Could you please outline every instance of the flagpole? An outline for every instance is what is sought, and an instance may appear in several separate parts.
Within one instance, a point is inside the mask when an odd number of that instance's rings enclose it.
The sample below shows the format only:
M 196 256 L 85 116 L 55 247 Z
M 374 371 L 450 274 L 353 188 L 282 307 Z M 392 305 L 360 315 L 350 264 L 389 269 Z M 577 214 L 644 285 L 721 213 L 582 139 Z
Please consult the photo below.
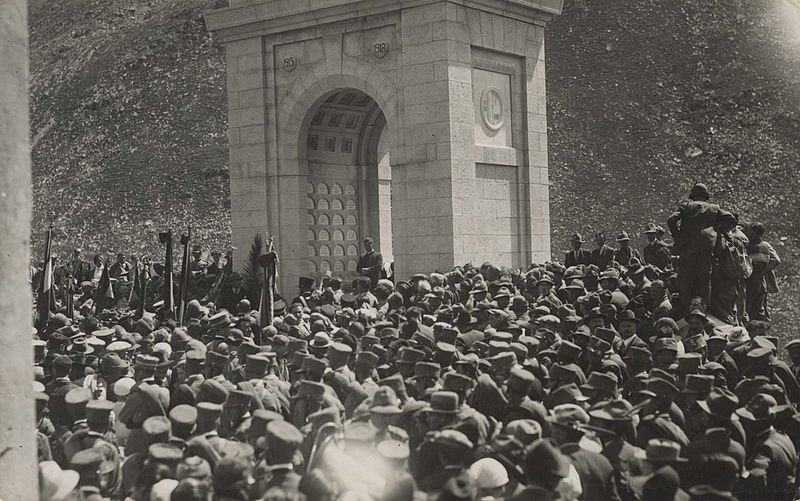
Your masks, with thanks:
M 178 316 L 178 324 L 182 326 L 185 325 L 184 320 L 185 309 L 189 282 L 189 244 L 191 237 L 191 225 L 188 226 L 188 235 L 181 235 L 181 243 L 184 247 L 182 268 L 180 298 Z
M 41 276 L 37 298 L 38 322 L 37 328 L 41 335 L 45 332 L 51 307 L 50 303 L 52 283 L 52 268 L 51 249 L 53 222 L 50 218 L 49 226 L 46 236 L 44 263 Z
M 172 314 L 174 319 L 175 307 L 173 291 L 173 268 L 172 263 L 173 259 L 172 254 L 172 231 L 171 229 L 166 232 L 159 233 L 160 242 L 166 244 L 164 288 L 163 292 L 164 300 L 164 308 Z

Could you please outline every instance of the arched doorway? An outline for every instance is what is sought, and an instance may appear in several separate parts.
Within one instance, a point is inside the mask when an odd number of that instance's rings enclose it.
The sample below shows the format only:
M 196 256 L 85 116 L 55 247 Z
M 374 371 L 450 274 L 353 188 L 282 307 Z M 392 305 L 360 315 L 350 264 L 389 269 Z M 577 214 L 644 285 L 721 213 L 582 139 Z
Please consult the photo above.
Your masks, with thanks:
M 307 126 L 301 134 L 299 160 L 307 163 L 306 199 L 308 258 L 308 274 L 318 279 L 329 271 L 335 276 L 348 278 L 356 275 L 356 266 L 363 249 L 363 238 L 371 237 L 388 264 L 392 254 L 391 227 L 391 189 L 389 157 L 389 134 L 384 134 L 386 120 L 382 111 L 374 99 L 362 91 L 354 89 L 339 89 L 324 96 L 308 111 Z

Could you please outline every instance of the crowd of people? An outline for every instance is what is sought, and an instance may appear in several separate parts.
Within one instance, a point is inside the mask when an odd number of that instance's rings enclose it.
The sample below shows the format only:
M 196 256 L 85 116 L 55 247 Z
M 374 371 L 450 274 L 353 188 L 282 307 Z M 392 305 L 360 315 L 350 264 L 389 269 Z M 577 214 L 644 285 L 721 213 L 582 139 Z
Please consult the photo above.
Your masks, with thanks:
M 92 308 L 106 266 L 99 257 L 90 265 L 75 254 L 56 278 L 82 287 L 61 287 L 55 308 L 33 333 L 41 501 L 79 500 L 190 501 L 311 500 L 407 501 L 416 500 L 578 500 L 585 501 L 796 500 L 800 427 L 800 340 L 784 341 L 771 333 L 767 296 L 778 289 L 772 272 L 780 262 L 760 223 L 746 223 L 711 202 L 707 187 L 698 184 L 667 222 L 673 243 L 665 243 L 666 230 L 652 223 L 644 231 L 648 241 L 639 251 L 624 231 L 617 236 L 617 249 L 606 245 L 603 234 L 595 235 L 597 249 L 585 250 L 582 235 L 574 234 L 564 259 L 515 270 L 486 263 L 392 280 L 378 274 L 382 260 L 370 244 L 355 279 L 299 277 L 297 297 L 275 298 L 270 323 L 218 253 L 208 265 L 198 248 L 189 268 L 195 278 L 182 317 L 167 306 L 162 280 L 141 298 L 124 287 L 144 264 L 163 276 L 164 266 L 127 262 L 122 254 L 107 271 L 115 280 L 115 302 Z

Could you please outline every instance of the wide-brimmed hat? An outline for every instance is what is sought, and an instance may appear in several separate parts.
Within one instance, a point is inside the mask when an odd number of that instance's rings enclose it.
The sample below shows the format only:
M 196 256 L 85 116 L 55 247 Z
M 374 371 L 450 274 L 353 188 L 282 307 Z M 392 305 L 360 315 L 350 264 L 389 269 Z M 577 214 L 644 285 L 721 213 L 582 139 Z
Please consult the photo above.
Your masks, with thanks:
M 600 390 L 612 394 L 616 393 L 618 385 L 618 377 L 613 373 L 608 373 L 595 371 L 590 374 L 586 384 L 581 386 L 581 390 Z
M 39 496 L 41 501 L 61 501 L 78 485 L 80 474 L 73 470 L 62 470 L 56 461 L 43 461 L 39 463 Z
M 735 394 L 726 388 L 721 388 L 717 387 L 712 389 L 705 400 L 697 401 L 698 406 L 705 412 L 710 415 L 728 421 L 738 419 L 735 412 L 739 404 L 739 399 Z
M 370 412 L 377 414 L 388 415 L 394 415 L 402 413 L 399 400 L 394 390 L 387 386 L 380 386 L 375 392 L 372 397 L 372 401 L 369 408 Z
M 740 408 L 735 411 L 737 415 L 750 421 L 763 421 L 774 417 L 775 415 L 792 406 L 788 404 L 779 405 L 773 396 L 765 393 L 759 393 L 752 397 L 745 407 Z
M 671 440 L 657 438 L 648 440 L 646 450 L 641 450 L 636 451 L 635 456 L 640 459 L 653 463 L 684 463 L 689 460 L 680 456 L 681 449 L 681 445 Z

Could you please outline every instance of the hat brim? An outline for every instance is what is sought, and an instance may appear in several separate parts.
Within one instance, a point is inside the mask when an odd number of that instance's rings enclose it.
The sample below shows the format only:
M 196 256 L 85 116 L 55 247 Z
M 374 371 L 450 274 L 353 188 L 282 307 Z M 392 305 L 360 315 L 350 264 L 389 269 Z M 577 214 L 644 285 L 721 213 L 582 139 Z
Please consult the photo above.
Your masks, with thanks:
M 738 421 L 738 415 L 734 413 L 727 417 L 721 414 L 712 411 L 705 400 L 700 400 L 696 403 L 705 413 L 711 416 L 727 421 Z
M 386 406 L 378 406 L 372 407 L 368 410 L 372 413 L 383 415 L 397 415 L 402 413 L 402 411 L 399 407 L 392 405 Z
M 56 482 L 58 486 L 55 492 L 47 498 L 43 498 L 43 501 L 57 500 L 61 500 L 67 497 L 70 492 L 77 487 L 80 479 L 80 476 L 78 472 L 73 470 L 62 470 Z

